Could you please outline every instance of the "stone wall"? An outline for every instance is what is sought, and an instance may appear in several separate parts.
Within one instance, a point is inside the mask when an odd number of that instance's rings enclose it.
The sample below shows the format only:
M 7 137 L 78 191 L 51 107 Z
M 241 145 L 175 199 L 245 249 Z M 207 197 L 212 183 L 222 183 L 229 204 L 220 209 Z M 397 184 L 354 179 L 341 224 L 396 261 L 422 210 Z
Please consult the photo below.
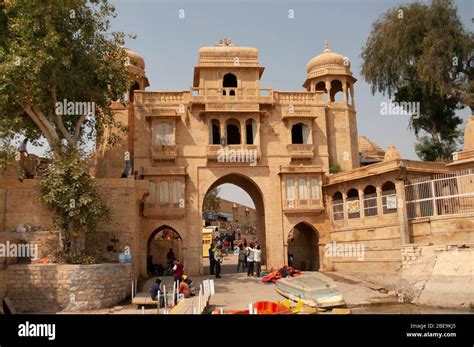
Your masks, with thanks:
M 80 311 L 110 307 L 122 301 L 131 294 L 132 267 L 130 263 L 123 263 L 119 264 L 70 265 L 48 264 L 10 265 L 7 272 L 7 295 L 18 313 L 48 313 L 64 311 Z
M 409 222 L 410 235 L 413 243 L 422 244 L 429 244 L 427 243 L 439 244 L 463 242 L 474 242 L 474 213 L 468 213 L 470 214 L 456 215 L 445 215 L 422 218 L 415 220 Z
M 403 265 L 397 290 L 414 304 L 441 307 L 468 309 L 474 308 L 474 282 L 473 278 L 474 268 L 474 243 L 455 243 L 440 245 L 407 245 L 402 248 Z

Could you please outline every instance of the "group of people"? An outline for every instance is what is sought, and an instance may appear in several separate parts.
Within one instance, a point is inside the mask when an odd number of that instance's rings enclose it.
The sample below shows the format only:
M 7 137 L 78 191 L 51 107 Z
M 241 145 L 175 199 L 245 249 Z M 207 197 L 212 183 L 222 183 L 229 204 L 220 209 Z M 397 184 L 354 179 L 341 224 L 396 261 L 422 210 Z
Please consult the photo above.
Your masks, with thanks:
M 196 295 L 192 291 L 192 280 L 188 276 L 184 274 L 184 266 L 183 262 L 178 259 L 173 260 L 173 264 L 172 271 L 173 269 L 174 283 L 178 282 L 179 284 L 178 294 L 182 294 L 186 298 L 192 297 Z M 157 301 L 158 299 L 158 293 L 160 293 L 160 306 L 164 306 L 164 294 L 161 286 L 162 282 L 161 278 L 157 278 L 154 283 L 150 289 L 150 293 L 152 300 Z M 174 254 L 168 254 L 169 261 L 173 255 L 174 258 Z M 171 248 L 169 252 L 172 252 Z
M 237 274 L 242 267 L 242 270 L 247 269 L 247 276 L 255 276 L 260 277 L 261 269 L 262 250 L 260 246 L 257 242 L 248 244 L 245 239 L 244 242 L 239 244 L 236 249 L 236 253 L 238 252 Z M 224 255 L 222 242 L 216 239 L 216 243 L 212 242 L 209 249 L 210 273 L 211 275 L 215 275 L 216 278 L 220 278 L 221 266 Z
M 243 270 L 247 269 L 247 276 L 253 276 L 260 277 L 261 270 L 261 266 L 262 252 L 260 245 L 252 242 L 248 246 L 246 241 L 238 246 L 238 259 L 237 272 L 240 272 L 241 265 Z

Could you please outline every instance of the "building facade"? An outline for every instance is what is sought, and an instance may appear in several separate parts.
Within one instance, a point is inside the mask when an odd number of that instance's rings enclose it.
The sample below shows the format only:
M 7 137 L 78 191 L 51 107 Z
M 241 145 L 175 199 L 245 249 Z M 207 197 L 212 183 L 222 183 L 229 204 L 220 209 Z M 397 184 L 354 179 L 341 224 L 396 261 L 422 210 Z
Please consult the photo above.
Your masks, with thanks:
M 219 45 L 200 48 L 191 89 L 180 91 L 153 92 L 145 90 L 148 85 L 143 58 L 130 50 L 129 70 L 135 81 L 124 103 L 114 105 L 117 118 L 129 127 L 129 132 L 113 147 L 98 145 L 94 165 L 95 177 L 112 201 L 113 216 L 86 243 L 87 247 L 105 257 L 112 238 L 119 247 L 129 246 L 132 252 L 134 276 L 146 276 L 150 246 L 160 232 L 171 230 L 179 236 L 179 253 L 190 275 L 203 274 L 202 244 L 201 240 L 203 200 L 209 191 L 224 183 L 235 184 L 247 192 L 254 202 L 257 237 L 263 249 L 263 261 L 269 270 L 288 263 L 288 254 L 292 255 L 295 266 L 309 270 L 393 271 L 401 266 L 403 246 L 419 242 L 474 242 L 473 136 L 474 120 L 469 118 L 465 150 L 455 155 L 455 162 L 448 164 L 402 160 L 394 145 L 385 152 L 366 138 L 358 138 L 355 99 L 355 82 L 348 59 L 330 50 L 327 44 L 322 52 L 308 62 L 304 91 L 279 91 L 259 85 L 265 67 L 260 66 L 257 48 L 236 46 L 225 39 Z M 33 214 L 22 214 L 15 209 L 21 201 L 34 195 L 34 182 L 19 183 L 13 180 L 0 180 L 0 208 L 3 204 L 3 231 L 25 222 L 51 224 L 51 219 L 38 203 L 29 201 Z M 433 188 L 430 195 L 421 189 L 410 187 L 435 180 L 443 174 L 455 191 L 441 196 L 443 189 Z M 459 197 L 461 185 L 466 198 L 462 212 L 437 208 L 438 204 Z M 364 255 L 329 252 L 340 244 L 364 247 Z M 119 178 L 124 170 L 126 156 L 130 158 L 133 172 L 137 171 L 144 179 Z M 427 202 L 431 201 L 431 209 L 426 209 Z M 435 226 L 444 223 L 441 231 Z

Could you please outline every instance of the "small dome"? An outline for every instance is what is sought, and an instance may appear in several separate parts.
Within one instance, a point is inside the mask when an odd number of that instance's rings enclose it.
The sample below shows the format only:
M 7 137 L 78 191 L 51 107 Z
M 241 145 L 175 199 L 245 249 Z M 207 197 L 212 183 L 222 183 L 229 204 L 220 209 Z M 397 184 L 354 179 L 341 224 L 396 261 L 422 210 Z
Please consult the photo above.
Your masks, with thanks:
M 130 66 L 133 66 L 138 68 L 142 70 L 145 70 L 145 62 L 143 57 L 137 53 L 127 48 L 125 48 L 125 49 L 130 60 Z
M 337 68 L 335 73 L 350 74 L 351 76 L 350 68 L 350 64 L 349 60 L 345 57 L 330 50 L 326 41 L 324 51 L 320 54 L 310 60 L 307 65 L 307 70 L 308 74 L 314 73 L 322 69 L 332 69 Z
M 384 161 L 389 161 L 394 160 L 401 159 L 401 156 L 395 145 L 391 144 L 392 145 L 389 145 L 387 150 L 385 154 Z
M 471 117 L 468 117 L 464 133 L 464 150 L 469 150 L 474 149 L 474 116 L 469 116 Z

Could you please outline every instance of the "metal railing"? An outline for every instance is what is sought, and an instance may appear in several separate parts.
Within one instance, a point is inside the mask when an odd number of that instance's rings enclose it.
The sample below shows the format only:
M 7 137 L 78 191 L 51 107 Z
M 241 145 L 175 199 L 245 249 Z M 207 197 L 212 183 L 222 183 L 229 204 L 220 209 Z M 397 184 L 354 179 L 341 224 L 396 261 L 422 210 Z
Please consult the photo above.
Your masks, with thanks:
M 474 169 L 469 169 L 448 173 L 435 175 L 432 177 L 424 177 L 408 181 L 405 186 L 406 202 L 408 219 L 415 219 L 432 216 L 474 213 Z

